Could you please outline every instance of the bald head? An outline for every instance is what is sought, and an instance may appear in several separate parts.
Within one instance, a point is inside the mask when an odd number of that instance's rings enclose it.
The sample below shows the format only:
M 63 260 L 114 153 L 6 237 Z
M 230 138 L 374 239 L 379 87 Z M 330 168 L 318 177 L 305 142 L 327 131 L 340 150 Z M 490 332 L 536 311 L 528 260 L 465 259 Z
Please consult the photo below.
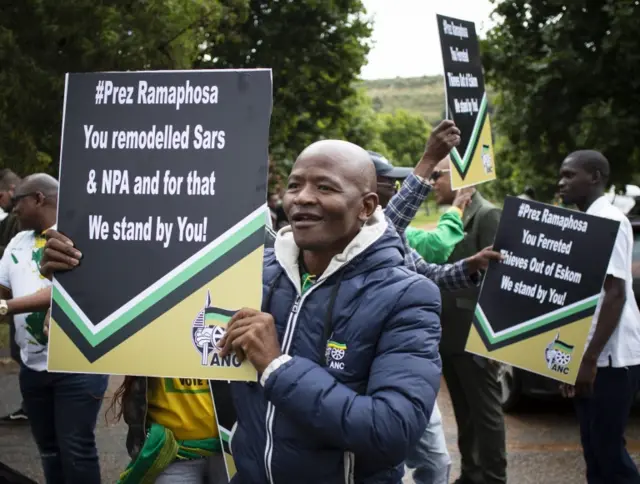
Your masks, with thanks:
M 451 187 L 451 178 L 450 174 L 451 167 L 450 162 L 450 158 L 447 156 L 438 163 L 432 173 L 431 177 L 435 200 L 437 205 L 451 205 L 455 198 L 455 193 Z
M 439 162 L 436 166 L 435 170 L 441 171 L 442 170 L 448 170 L 450 167 L 450 160 L 449 156 L 447 156 Z
M 0 191 L 12 191 L 20 184 L 21 180 L 12 170 L 8 169 L 2 169 L 0 172 Z
M 58 181 L 50 175 L 43 173 L 37 173 L 26 177 L 18 186 L 16 190 L 16 195 L 19 195 L 27 193 L 38 192 L 42 193 L 47 198 L 57 198 L 58 192 Z
M 303 250 L 316 253 L 335 254 L 340 253 L 357 234 L 365 223 L 373 214 L 378 204 L 376 176 L 375 168 L 367 151 L 352 143 L 336 140 L 324 140 L 312 144 L 303 151 L 296 160 L 289 177 L 288 187 L 283 199 L 283 206 L 291 225 L 296 244 Z
M 317 164 L 331 165 L 339 176 L 357 185 L 362 192 L 376 192 L 376 172 L 369 153 L 358 145 L 346 141 L 338 140 L 323 140 L 314 143 L 303 150 L 296 161 L 296 164 L 310 162 Z
M 45 173 L 38 173 L 27 177 L 17 186 L 13 199 L 15 204 L 13 210 L 18 217 L 21 225 L 24 230 L 33 230 L 40 232 L 52 226 L 56 220 L 58 189 L 58 183 L 56 179 Z

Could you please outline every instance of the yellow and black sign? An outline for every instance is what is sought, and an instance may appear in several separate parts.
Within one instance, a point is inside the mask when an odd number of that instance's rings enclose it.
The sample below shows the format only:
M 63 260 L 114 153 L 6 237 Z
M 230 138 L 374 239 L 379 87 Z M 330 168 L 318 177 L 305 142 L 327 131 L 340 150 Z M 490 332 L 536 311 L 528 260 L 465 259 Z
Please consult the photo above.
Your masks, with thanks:
M 260 308 L 262 296 L 262 267 L 267 216 L 266 191 L 269 125 L 272 103 L 272 82 L 270 69 L 114 72 L 67 75 L 63 118 L 58 229 L 72 240 L 84 256 L 78 268 L 54 277 L 48 369 L 52 371 L 185 378 L 257 381 L 257 372 L 247 361 L 241 362 L 233 355 L 220 359 L 219 344 L 231 316 L 242 307 Z
M 504 257 L 503 262 L 492 262 L 485 275 L 466 349 L 470 352 L 570 384 L 575 382 L 595 312 L 600 298 L 602 286 L 619 227 L 619 222 L 549 205 L 513 197 L 506 198 L 494 246 Z
M 485 88 L 478 39 L 473 22 L 437 15 L 437 19 L 443 58 L 447 117 L 454 121 L 461 131 L 461 144 L 451 152 L 451 183 L 454 190 L 486 182 L 496 178 L 495 164 L 491 128 L 488 111 L 488 100 Z

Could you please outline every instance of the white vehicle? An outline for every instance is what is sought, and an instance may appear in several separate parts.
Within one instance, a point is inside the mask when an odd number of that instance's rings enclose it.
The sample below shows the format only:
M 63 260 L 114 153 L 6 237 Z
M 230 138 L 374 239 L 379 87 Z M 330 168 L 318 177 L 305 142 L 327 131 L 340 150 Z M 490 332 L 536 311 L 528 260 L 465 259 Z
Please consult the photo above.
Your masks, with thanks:
M 640 197 L 640 187 L 633 185 L 626 185 L 624 193 L 620 194 L 616 193 L 615 186 L 612 186 L 605 196 L 615 206 L 621 209 L 626 215 L 636 204 L 636 197 Z

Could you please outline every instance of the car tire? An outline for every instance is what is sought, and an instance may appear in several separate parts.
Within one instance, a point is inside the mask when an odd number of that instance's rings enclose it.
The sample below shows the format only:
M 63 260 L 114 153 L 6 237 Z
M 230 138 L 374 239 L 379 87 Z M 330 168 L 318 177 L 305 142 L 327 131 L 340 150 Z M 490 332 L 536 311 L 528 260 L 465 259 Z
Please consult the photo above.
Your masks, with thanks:
M 501 404 L 504 412 L 509 413 L 515 411 L 521 402 L 522 398 L 522 394 L 521 383 L 516 369 L 509 365 L 501 364 L 498 374 L 498 379 L 501 389 Z

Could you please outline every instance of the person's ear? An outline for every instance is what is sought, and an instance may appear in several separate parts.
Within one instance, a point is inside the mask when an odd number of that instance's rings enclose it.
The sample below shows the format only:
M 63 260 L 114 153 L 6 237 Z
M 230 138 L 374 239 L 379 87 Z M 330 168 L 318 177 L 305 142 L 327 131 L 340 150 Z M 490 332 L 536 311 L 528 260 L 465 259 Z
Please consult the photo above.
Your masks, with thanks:
M 374 192 L 371 192 L 363 196 L 362 205 L 362 209 L 359 216 L 360 221 L 364 223 L 372 216 L 376 209 L 379 203 L 378 195 Z
M 36 200 L 36 205 L 43 205 L 46 197 L 40 192 L 36 192 L 35 198 Z
M 603 179 L 602 174 L 599 170 L 595 170 L 592 176 L 592 181 L 593 179 L 594 184 L 601 184 Z

